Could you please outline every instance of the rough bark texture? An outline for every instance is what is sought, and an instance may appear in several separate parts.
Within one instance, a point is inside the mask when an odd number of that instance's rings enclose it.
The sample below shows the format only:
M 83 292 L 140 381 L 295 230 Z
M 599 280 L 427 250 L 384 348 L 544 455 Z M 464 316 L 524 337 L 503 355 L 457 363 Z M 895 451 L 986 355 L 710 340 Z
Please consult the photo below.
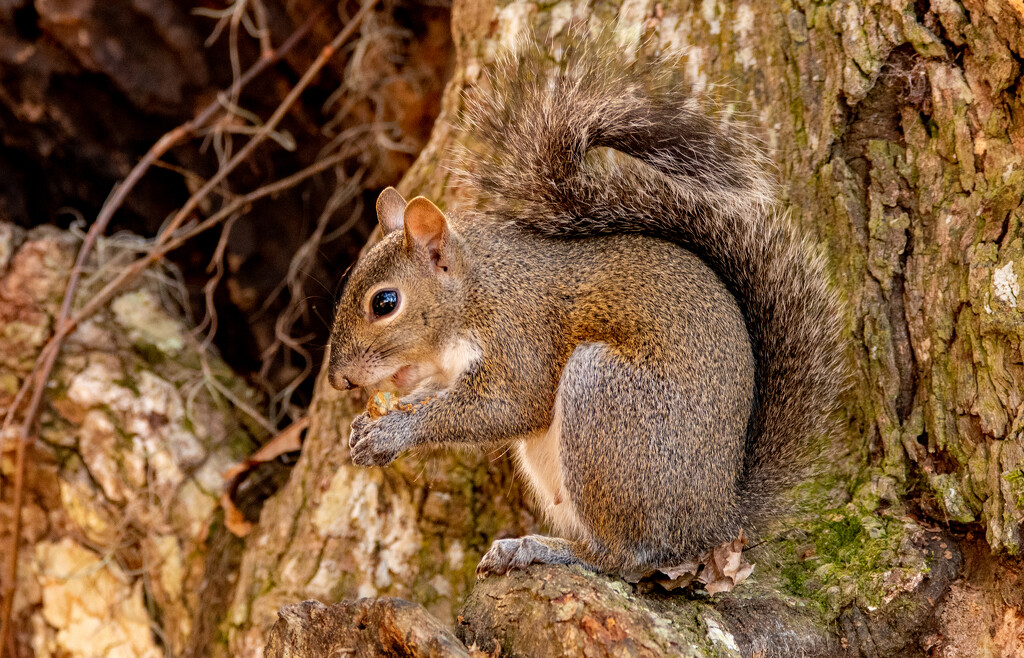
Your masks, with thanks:
M 845 435 L 820 476 L 803 491 L 801 512 L 767 545 L 754 574 L 837 625 L 851 651 L 874 656 L 895 650 L 960 656 L 942 608 L 935 609 L 961 562 L 952 538 L 938 554 L 942 586 L 903 608 L 892 604 L 930 578 L 920 539 L 926 525 L 951 526 L 957 542 L 974 542 L 984 533 L 986 551 L 1019 555 L 1023 517 L 1024 325 L 1019 308 L 1024 180 L 1024 97 L 1019 80 L 1024 42 L 1024 7 L 1019 2 L 860 0 L 825 2 L 705 2 L 630 0 L 595 3 L 455 2 L 452 21 L 458 60 L 433 137 L 403 184 L 403 191 L 454 202 L 443 170 L 464 91 L 474 89 L 487 62 L 529 27 L 554 36 L 578 21 L 613 30 L 623 47 L 644 58 L 669 48 L 686 49 L 685 72 L 697 86 L 708 86 L 726 107 L 750 114 L 773 154 L 793 219 L 819 240 L 829 259 L 835 285 L 845 301 L 854 386 L 847 400 Z M 385 470 L 357 470 L 344 463 L 351 400 L 327 391 L 321 380 L 313 433 L 289 485 L 264 511 L 259 534 L 249 544 L 234 612 L 236 651 L 270 622 L 272 610 L 286 599 L 329 593 L 330 599 L 380 593 L 412 597 L 446 618 L 470 586 L 471 564 L 492 537 L 526 530 L 506 463 L 462 456 L 410 457 Z M 519 576 L 481 584 L 466 610 L 481 614 L 471 637 L 499 637 L 504 650 L 522 656 L 523 629 L 501 635 L 509 620 L 532 617 L 537 599 Z M 984 605 L 1004 612 L 1006 630 L 973 629 L 970 641 L 997 654 L 1018 645 L 1022 630 L 1012 597 L 987 590 Z M 492 608 L 493 596 L 530 601 L 504 607 L 505 621 Z M 917 624 L 882 623 L 901 609 Z M 437 509 L 457 520 L 438 526 Z M 1014 574 L 1013 561 L 995 568 Z
M 489 578 L 476 585 L 460 615 L 458 632 L 465 642 L 485 649 L 500 645 L 502 655 L 554 658 L 561 656 L 698 656 L 735 654 L 790 655 L 822 656 L 835 654 L 840 645 L 809 616 L 762 589 L 742 597 L 730 597 L 728 605 L 719 606 L 683 595 L 640 595 L 619 579 L 600 577 L 577 568 L 534 567 L 507 578 Z
M 300 658 L 306 656 L 327 656 L 349 655 L 358 657 L 391 656 L 398 658 L 469 658 L 470 654 L 452 632 L 418 605 L 399 599 L 384 597 L 325 606 L 312 600 L 282 608 L 279 619 L 272 629 L 265 653 L 266 658 Z
M 225 470 L 253 452 L 267 433 L 237 407 L 237 399 L 272 414 L 220 357 L 252 375 L 275 336 L 287 291 L 270 301 L 291 275 L 313 283 L 314 303 L 328 308 L 336 264 L 353 258 L 374 224 L 361 220 L 362 187 L 327 215 L 326 238 L 301 272 L 290 272 L 296 251 L 309 237 L 337 183 L 362 171 L 367 188 L 391 183 L 407 168 L 430 132 L 449 62 L 448 9 L 381 1 L 291 109 L 275 133 L 202 202 L 188 222 L 210 217 L 230 198 L 279 179 L 358 141 L 348 131 L 356 126 L 370 146 L 333 170 L 251 206 L 223 237 L 223 278 L 213 301 L 219 320 L 220 356 L 202 347 L 189 317 L 207 312 L 203 291 L 219 238 L 212 230 L 169 256 L 182 270 L 157 268 L 70 336 L 47 390 L 38 439 L 29 447 L 12 643 L 0 649 L 3 656 L 208 655 L 225 652 L 221 624 L 231 600 L 243 543 L 228 532 L 218 508 Z M 0 0 L 0 417 L 4 417 L 54 324 L 81 235 L 51 226 L 92 220 L 112 189 L 163 134 L 221 99 L 231 106 L 201 132 L 166 152 L 119 207 L 94 260 L 88 264 L 75 308 L 150 244 L 121 230 L 149 237 L 272 112 L 359 5 L 327 0 L 210 1 Z M 0 559 L 11 551 L 16 434 L 0 435 Z M 304 40 L 234 97 L 231 82 L 260 56 L 259 35 L 276 48 L 313 14 L 318 18 Z M 258 469 L 235 494 L 240 508 L 255 522 L 260 503 L 276 489 L 285 470 L 279 463 Z M 268 32 L 252 36 L 244 20 L 207 42 L 224 11 L 253 20 L 262 8 Z M 297 376 L 303 363 L 269 360 L 269 388 Z M 303 313 L 295 334 L 319 331 L 322 349 L 327 328 L 321 313 Z M 295 297 L 305 310 L 309 288 Z M 0 591 L 11 587 L 2 574 Z
M 727 596 L 709 597 L 705 592 L 667 593 L 656 587 L 637 589 L 619 579 L 595 575 L 576 567 L 537 566 L 502 577 L 490 577 L 476 584 L 457 617 L 456 632 L 464 644 L 453 645 L 440 630 L 445 626 L 417 605 L 391 598 L 367 599 L 326 607 L 313 601 L 283 607 L 270 634 L 266 655 L 305 658 L 332 655 L 340 646 L 392 655 L 422 655 L 439 644 L 451 651 L 464 647 L 472 654 L 550 658 L 565 656 L 756 656 L 760 658 L 798 656 L 860 656 L 921 655 L 935 643 L 940 627 L 934 608 L 960 573 L 962 555 L 948 538 L 936 533 L 921 533 L 909 549 L 930 566 L 895 588 L 879 610 L 863 610 L 855 605 L 845 608 L 836 624 L 825 624 L 817 611 L 786 591 L 777 578 L 765 576 Z
M 200 628 L 204 612 L 218 609 L 217 587 L 224 588 L 232 569 L 211 568 L 226 554 L 237 562 L 239 543 L 227 540 L 219 523 L 218 504 L 224 470 L 250 454 L 262 432 L 234 403 L 237 399 L 253 405 L 257 398 L 214 354 L 204 354 L 180 314 L 181 296 L 175 293 L 166 272 L 155 271 L 139 285 L 125 291 L 70 336 L 54 373 L 37 440 L 29 446 L 14 625 L 16 644 L 38 656 L 137 656 L 184 655 L 195 638 L 209 643 L 214 637 Z M 48 335 L 60 304 L 79 239 L 49 226 L 27 231 L 0 221 L 0 413 L 5 412 Z M 79 300 L 88 298 L 136 253 L 137 240 L 123 237 L 100 244 L 99 257 L 90 263 Z M 0 499 L 0 546 L 9 551 L 13 516 L 11 479 L 17 433 L 1 436 L 3 487 Z
M 302 454 L 285 487 L 268 502 L 258 527 L 248 540 L 229 623 L 238 628 L 232 644 L 234 655 L 249 655 L 263 646 L 265 632 L 275 621 L 279 607 L 308 597 L 328 601 L 380 595 L 399 596 L 420 602 L 441 619 L 451 622 L 456 608 L 472 584 L 476 562 L 489 545 L 488 539 L 503 531 L 519 532 L 532 526 L 509 467 L 502 462 L 491 463 L 486 456 L 469 454 L 427 459 L 406 458 L 401 465 L 388 469 L 356 469 L 347 462 L 347 427 L 353 412 L 361 407 L 358 401 L 322 387 Z

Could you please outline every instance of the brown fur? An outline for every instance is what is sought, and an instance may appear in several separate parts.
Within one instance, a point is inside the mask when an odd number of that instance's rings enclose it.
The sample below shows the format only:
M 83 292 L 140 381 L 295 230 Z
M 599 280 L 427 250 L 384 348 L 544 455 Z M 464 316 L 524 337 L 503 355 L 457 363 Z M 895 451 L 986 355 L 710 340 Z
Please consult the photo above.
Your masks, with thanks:
M 771 188 L 747 142 L 698 111 L 699 104 L 651 70 L 621 62 L 610 49 L 590 43 L 569 50 L 563 67 L 547 73 L 539 49 L 506 61 L 493 76 L 494 92 L 471 113 L 476 149 L 466 154 L 463 174 L 491 204 L 488 212 L 444 216 L 423 198 L 406 205 L 402 232 L 393 216 L 381 215 L 382 225 L 393 229 L 354 269 L 340 304 L 331 343 L 331 381 L 370 385 L 398 371 L 414 402 L 438 395 L 415 414 L 393 413 L 374 421 L 357 417 L 350 441 L 354 463 L 384 465 L 412 445 L 521 443 L 521 463 L 563 540 L 532 537 L 497 542 L 479 568 L 499 572 L 532 562 L 583 563 L 604 570 L 628 572 L 679 563 L 772 513 L 774 494 L 797 478 L 810 438 L 829 432 L 827 416 L 841 387 L 837 313 L 820 264 L 769 205 Z M 402 303 L 394 318 L 373 319 L 366 309 L 367 297 L 384 284 L 400 291 Z M 597 161 L 586 154 L 601 145 L 628 155 Z M 384 194 L 378 210 L 400 208 L 393 190 Z

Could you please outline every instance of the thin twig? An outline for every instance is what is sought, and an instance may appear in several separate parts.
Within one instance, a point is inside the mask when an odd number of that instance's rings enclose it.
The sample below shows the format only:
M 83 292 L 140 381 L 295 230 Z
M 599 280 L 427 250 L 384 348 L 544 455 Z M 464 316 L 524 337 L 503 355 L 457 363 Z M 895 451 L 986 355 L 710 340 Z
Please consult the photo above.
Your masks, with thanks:
M 62 341 L 81 323 L 112 298 L 119 289 L 135 280 L 142 272 L 193 237 L 212 228 L 239 210 L 259 199 L 285 190 L 314 175 L 332 167 L 348 157 L 350 153 L 341 153 L 319 161 L 285 178 L 238 197 L 215 214 L 169 241 L 155 246 L 145 255 L 126 267 L 98 293 L 94 296 L 75 314 L 58 327 L 50 341 L 44 346 L 39 357 L 52 365 Z M 13 412 L 15 402 L 8 413 L 9 419 Z M 24 385 L 19 395 L 28 388 Z
M 72 269 L 58 316 L 54 326 L 59 328 L 67 322 L 84 266 L 99 236 L 103 234 L 114 214 L 147 171 L 171 148 L 202 127 L 224 107 L 218 99 L 209 104 L 193 119 L 163 135 L 149 150 L 124 180 L 115 186 L 83 241 Z M 34 416 L 41 400 L 43 385 L 51 372 L 56 358 L 56 352 L 44 349 L 33 370 L 13 400 L 4 421 L 0 436 L 8 430 L 25 395 L 31 390 L 33 394 L 25 420 L 30 421 L 23 426 L 22 437 L 26 437 L 32 432 L 24 427 L 34 425 Z M 239 79 L 239 85 L 245 85 L 293 49 L 312 28 L 323 12 L 322 8 L 315 12 L 270 56 L 262 57 Z M 67 333 L 58 337 L 57 333 L 50 342 L 60 343 Z M 0 636 L 7 631 L 0 627 Z M 0 615 L 0 620 L 8 618 Z
M 328 201 L 317 222 L 317 226 L 312 235 L 299 247 L 290 263 L 285 281 L 289 289 L 289 305 L 279 316 L 275 324 L 275 342 L 271 348 L 279 344 L 289 349 L 303 360 L 303 369 L 281 391 L 273 400 L 272 409 L 277 406 L 280 411 L 274 415 L 276 419 L 290 412 L 290 399 L 295 390 L 311 374 L 314 364 L 311 354 L 302 345 L 312 337 L 293 337 L 292 332 L 295 322 L 307 311 L 306 297 L 300 271 L 304 264 L 312 262 L 322 241 L 329 221 L 342 204 L 352 200 L 359 193 L 366 171 L 365 167 L 350 178 L 347 185 L 339 187 Z M 362 204 L 360 200 L 343 226 L 346 230 L 352 227 L 362 215 Z M 263 350 L 264 364 L 260 372 L 261 377 L 266 377 L 267 364 L 273 360 L 269 350 Z
M 151 166 L 171 148 L 201 128 L 224 107 L 220 100 L 213 100 L 193 119 L 163 135 L 149 150 L 123 181 L 115 186 L 111 195 L 101 209 L 80 248 L 67 288 L 69 294 L 65 295 L 56 325 L 60 325 L 69 315 L 80 274 L 97 238 L 104 233 L 115 212 L 120 208 L 127 197 Z M 266 52 L 237 80 L 237 87 L 243 87 L 270 66 L 279 61 L 295 47 L 310 31 L 323 12 L 326 5 L 312 14 L 276 51 Z
M 90 297 L 89 301 L 56 332 L 54 338 L 60 335 L 64 337 L 111 299 L 117 291 L 135 280 L 142 272 L 193 237 L 212 228 L 232 215 L 259 199 L 285 190 L 308 178 L 337 164 L 351 155 L 347 153 L 341 153 L 317 162 L 283 179 L 261 187 L 247 194 L 238 196 L 216 213 L 203 221 L 165 242 L 158 241 L 147 254 L 127 266 L 98 293 Z M 51 349 L 49 342 L 43 351 Z
M 348 24 L 335 37 L 330 43 L 322 48 L 318 56 L 267 121 L 240 150 L 203 185 L 196 193 L 192 195 L 158 236 L 156 244 L 161 244 L 170 238 L 192 213 L 203 199 L 268 137 L 284 117 L 302 93 L 319 73 L 340 46 L 350 37 L 364 17 L 369 14 L 380 0 L 367 0 Z

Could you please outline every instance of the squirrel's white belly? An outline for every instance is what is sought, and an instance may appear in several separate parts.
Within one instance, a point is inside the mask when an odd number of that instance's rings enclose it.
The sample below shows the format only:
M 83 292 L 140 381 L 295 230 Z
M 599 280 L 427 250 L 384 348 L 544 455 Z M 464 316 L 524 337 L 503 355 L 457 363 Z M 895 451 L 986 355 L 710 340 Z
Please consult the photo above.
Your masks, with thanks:
M 556 399 L 555 411 L 552 423 L 548 430 L 540 432 L 520 440 L 517 447 L 518 465 L 529 483 L 539 507 L 558 534 L 564 537 L 582 539 L 589 534 L 579 518 L 574 505 L 564 487 L 562 471 L 560 431 L 561 427 L 560 405 Z

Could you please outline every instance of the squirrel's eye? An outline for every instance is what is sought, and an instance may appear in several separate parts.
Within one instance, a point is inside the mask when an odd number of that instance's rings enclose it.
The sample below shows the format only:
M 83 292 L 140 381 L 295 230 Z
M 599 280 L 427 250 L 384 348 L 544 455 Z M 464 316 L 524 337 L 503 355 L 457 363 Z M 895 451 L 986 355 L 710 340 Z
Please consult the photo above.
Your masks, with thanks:
M 375 317 L 383 317 L 393 312 L 398 304 L 399 296 L 397 290 L 383 290 L 374 295 L 371 304 L 371 309 Z

